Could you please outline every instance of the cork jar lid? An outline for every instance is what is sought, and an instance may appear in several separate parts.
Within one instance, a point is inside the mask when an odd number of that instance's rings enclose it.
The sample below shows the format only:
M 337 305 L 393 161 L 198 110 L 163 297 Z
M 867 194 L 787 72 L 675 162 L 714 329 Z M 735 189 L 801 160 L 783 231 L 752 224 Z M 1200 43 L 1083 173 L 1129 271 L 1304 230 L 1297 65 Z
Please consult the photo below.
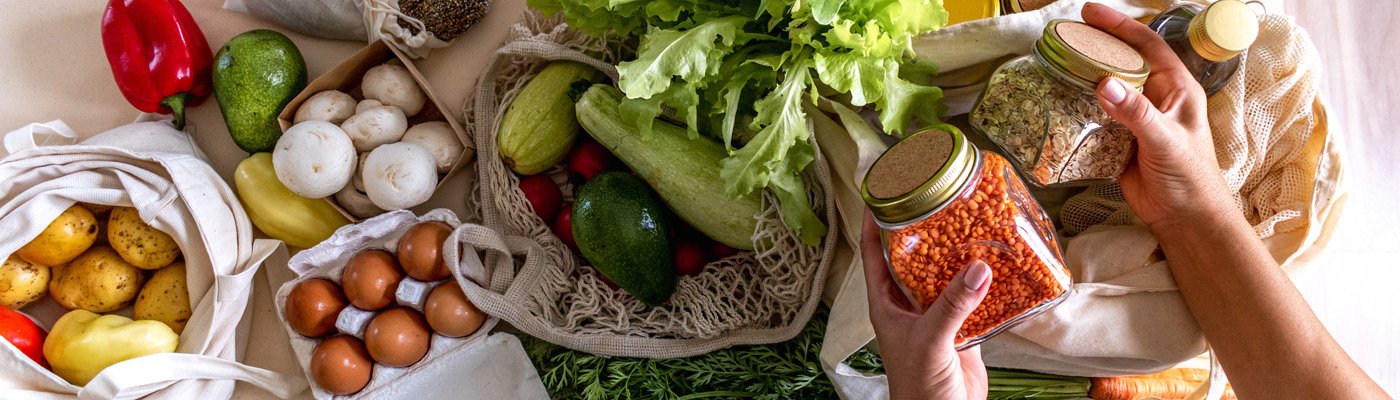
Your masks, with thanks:
M 1081 86 L 1092 88 L 1097 86 L 1098 82 L 1109 77 L 1116 77 L 1136 88 L 1141 88 L 1146 82 L 1150 69 L 1144 57 L 1127 43 L 1099 29 L 1081 22 L 1066 20 L 1054 20 L 1047 25 L 1041 38 L 1037 41 L 1034 52 L 1043 63 L 1061 73 Z
M 1259 27 L 1257 14 L 1245 3 L 1237 0 L 1222 0 L 1212 4 L 1191 20 L 1188 30 L 1188 37 L 1193 48 L 1201 57 L 1211 61 L 1220 62 L 1229 60 L 1250 47 L 1257 38 Z
M 862 197 L 878 221 L 887 224 L 898 224 L 910 221 L 940 208 L 955 196 L 974 173 L 979 156 L 975 147 L 955 128 L 950 126 L 937 129 L 925 130 L 914 134 L 887 149 L 872 165 L 865 177 L 861 189 Z

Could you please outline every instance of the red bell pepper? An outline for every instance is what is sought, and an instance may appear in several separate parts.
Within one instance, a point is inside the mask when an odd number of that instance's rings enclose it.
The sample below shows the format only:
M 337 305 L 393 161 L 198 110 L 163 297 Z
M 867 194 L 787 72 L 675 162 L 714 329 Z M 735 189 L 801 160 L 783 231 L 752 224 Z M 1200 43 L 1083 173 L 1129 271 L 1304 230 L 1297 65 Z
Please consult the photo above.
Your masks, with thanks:
M 46 332 L 25 315 L 0 305 L 0 336 L 13 345 L 24 354 L 45 368 L 50 368 L 44 357 L 43 349 Z
M 187 9 L 177 0 L 110 0 L 102 17 L 102 38 L 105 51 L 117 84 L 126 99 L 139 110 L 146 112 L 174 113 L 176 128 L 184 128 L 184 108 L 199 105 L 212 91 L 212 52 L 202 32 Z

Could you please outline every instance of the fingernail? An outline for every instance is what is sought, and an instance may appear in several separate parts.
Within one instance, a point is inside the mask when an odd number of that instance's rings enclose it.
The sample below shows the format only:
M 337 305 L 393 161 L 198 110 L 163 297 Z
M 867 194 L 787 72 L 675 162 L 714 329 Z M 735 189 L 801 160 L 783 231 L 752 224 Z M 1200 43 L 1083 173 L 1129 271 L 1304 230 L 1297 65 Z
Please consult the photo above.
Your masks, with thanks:
M 1107 78 L 1110 80 L 1104 86 L 1103 94 L 1106 100 L 1112 103 L 1117 104 L 1122 103 L 1127 96 L 1127 88 L 1124 82 L 1116 78 Z
M 978 261 L 968 266 L 969 269 L 964 276 L 965 284 L 969 291 L 976 291 L 981 288 L 990 276 L 991 272 L 990 268 L 984 262 Z

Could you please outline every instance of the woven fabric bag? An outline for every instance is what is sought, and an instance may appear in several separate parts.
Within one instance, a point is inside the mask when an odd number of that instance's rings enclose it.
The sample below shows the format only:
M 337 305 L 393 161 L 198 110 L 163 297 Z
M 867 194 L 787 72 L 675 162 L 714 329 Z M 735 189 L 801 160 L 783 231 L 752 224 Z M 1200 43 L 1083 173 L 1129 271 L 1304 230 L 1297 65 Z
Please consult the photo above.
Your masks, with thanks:
M 264 260 L 282 248 L 278 241 L 253 238 L 252 225 L 233 192 L 209 165 L 189 134 L 174 129 L 168 121 L 147 121 L 125 125 L 80 141 L 80 136 L 60 121 L 29 125 L 4 136 L 5 156 L 0 162 L 0 229 L 7 237 L 0 241 L 0 255 L 8 256 L 43 230 L 56 216 L 77 202 L 134 207 L 145 222 L 174 238 L 183 254 L 192 315 L 180 337 L 176 352 L 147 355 L 108 366 L 84 387 L 75 386 L 27 358 L 7 342 L 0 344 L 0 399 L 45 399 L 68 398 L 101 399 L 211 399 L 230 398 L 236 381 L 246 381 L 286 399 L 307 387 L 304 379 L 240 364 L 249 328 L 244 319 L 252 292 L 252 278 Z M 47 328 L 64 310 L 46 300 L 31 306 Z
M 662 358 L 691 356 L 734 345 L 772 343 L 792 338 L 800 331 L 817 307 L 834 242 L 825 238 L 819 247 L 804 246 L 781 222 L 776 198 L 766 193 L 753 240 L 758 249 L 708 264 L 700 275 L 680 278 L 676 291 L 665 306 L 649 307 L 629 295 L 610 289 L 591 268 L 571 252 L 531 210 L 514 175 L 495 154 L 498 122 L 518 91 L 550 60 L 572 60 L 592 66 L 616 79 L 614 43 L 573 31 L 557 19 L 547 19 L 529 11 L 523 23 L 513 27 L 504 43 L 494 55 L 466 106 L 467 128 L 483 156 L 478 159 L 479 176 L 474 192 L 479 199 L 483 224 L 501 235 L 528 239 L 488 254 L 486 262 L 493 275 L 488 286 L 465 288 L 469 297 L 489 314 L 497 316 L 529 334 L 566 347 L 604 355 Z M 826 163 L 818 158 L 804 174 L 811 202 L 827 224 L 835 222 Z M 488 247 L 473 235 L 462 235 L 464 247 L 486 251 Z M 571 194 L 564 171 L 556 168 L 547 172 Z M 531 262 L 522 262 L 504 253 L 522 255 L 537 246 Z

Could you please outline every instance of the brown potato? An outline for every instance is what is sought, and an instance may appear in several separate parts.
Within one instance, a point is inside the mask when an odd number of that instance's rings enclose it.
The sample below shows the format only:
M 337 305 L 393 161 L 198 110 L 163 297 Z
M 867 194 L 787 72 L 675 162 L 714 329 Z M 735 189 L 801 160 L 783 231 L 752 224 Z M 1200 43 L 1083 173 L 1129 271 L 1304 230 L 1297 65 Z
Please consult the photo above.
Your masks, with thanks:
M 145 279 L 143 271 L 125 261 L 110 247 L 103 245 L 96 245 L 66 265 L 53 267 L 49 290 L 51 295 L 59 304 L 68 309 L 81 309 L 97 313 L 105 313 L 118 310 L 130 304 L 136 297 Z
M 10 255 L 0 267 L 0 305 L 15 310 L 22 308 L 42 298 L 47 292 L 51 274 L 50 267 L 32 264 L 14 255 Z
M 85 251 L 95 242 L 98 229 L 96 217 L 86 209 L 77 205 L 73 205 L 63 212 L 42 231 L 38 236 L 16 251 L 16 255 L 33 264 L 52 266 L 69 262 Z
M 142 289 L 136 300 L 133 313 L 135 320 L 153 320 L 162 322 L 171 327 L 177 333 L 181 334 L 192 313 L 186 282 L 186 271 L 184 262 L 177 262 L 155 272 Z
M 139 268 L 150 270 L 159 269 L 169 265 L 177 259 L 180 253 L 177 243 L 167 234 L 145 223 L 141 218 L 137 210 L 127 207 L 116 207 L 111 212 L 107 227 L 108 241 L 113 249 L 127 262 Z

